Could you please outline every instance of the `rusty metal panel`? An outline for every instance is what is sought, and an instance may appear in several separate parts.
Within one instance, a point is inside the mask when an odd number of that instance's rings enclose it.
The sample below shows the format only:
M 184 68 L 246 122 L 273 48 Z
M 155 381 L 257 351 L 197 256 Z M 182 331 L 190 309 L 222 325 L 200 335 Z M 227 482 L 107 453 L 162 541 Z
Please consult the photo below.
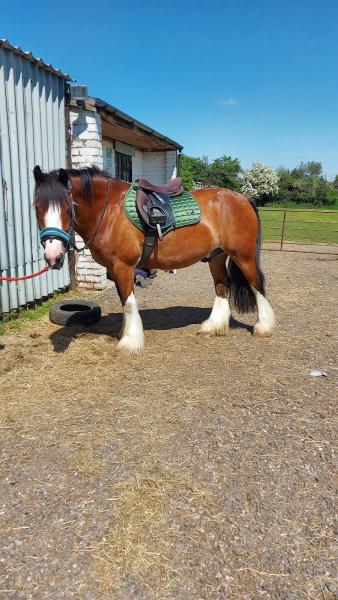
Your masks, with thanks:
M 0 276 L 16 277 L 33 273 L 44 267 L 43 253 L 39 240 L 38 229 L 33 204 L 34 183 L 33 168 L 37 163 L 46 171 L 66 166 L 65 131 L 65 81 L 67 77 L 39 59 L 34 59 L 30 53 L 25 53 L 1 41 L 0 46 Z M 22 307 L 38 299 L 42 299 L 55 291 L 66 287 L 69 283 L 68 260 L 61 271 L 51 271 L 36 278 L 16 283 L 0 282 L 0 314 Z
M 262 224 L 262 230 L 263 248 L 267 250 L 275 250 L 293 252 L 311 253 L 333 255 L 338 255 L 338 210 L 308 209 L 295 209 L 279 207 L 275 208 L 260 208 L 259 212 Z

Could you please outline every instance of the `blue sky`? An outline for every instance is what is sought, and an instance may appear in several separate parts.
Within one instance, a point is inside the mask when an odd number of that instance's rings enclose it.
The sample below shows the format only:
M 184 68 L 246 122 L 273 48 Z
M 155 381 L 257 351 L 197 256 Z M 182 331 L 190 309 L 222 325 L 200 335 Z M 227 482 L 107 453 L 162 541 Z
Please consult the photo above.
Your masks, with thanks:
M 246 169 L 253 161 L 260 160 L 274 167 L 282 166 L 293 167 L 301 161 L 320 160 L 329 178 L 338 173 L 338 0 L 332 0 L 110 0 L 73 0 L 53 2 L 12 0 L 3 4 L 0 25 L 0 36 L 69 73 L 79 82 L 88 85 L 90 95 L 97 96 L 181 143 L 188 154 L 213 158 L 225 154 L 237 157 Z

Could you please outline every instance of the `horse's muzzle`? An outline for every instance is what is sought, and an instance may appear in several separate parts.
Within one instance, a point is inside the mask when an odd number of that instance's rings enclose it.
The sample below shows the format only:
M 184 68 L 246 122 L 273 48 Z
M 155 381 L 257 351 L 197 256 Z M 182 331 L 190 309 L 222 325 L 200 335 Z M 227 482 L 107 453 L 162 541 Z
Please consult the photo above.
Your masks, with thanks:
M 55 257 L 51 258 L 47 257 L 45 253 L 44 257 L 46 262 L 48 266 L 52 269 L 60 270 L 64 264 L 64 260 L 65 254 L 61 253 Z

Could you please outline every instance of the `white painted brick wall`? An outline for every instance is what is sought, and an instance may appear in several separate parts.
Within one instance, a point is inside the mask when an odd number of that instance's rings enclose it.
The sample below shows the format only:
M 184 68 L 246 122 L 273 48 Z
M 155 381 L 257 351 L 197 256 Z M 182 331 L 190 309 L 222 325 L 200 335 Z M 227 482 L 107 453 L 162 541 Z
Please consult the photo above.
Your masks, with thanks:
M 168 181 L 176 177 L 177 177 L 177 155 L 176 151 L 167 151 L 166 154 L 166 163 L 165 167 L 166 171 L 165 176 L 166 181 Z
M 89 249 L 85 249 L 82 253 L 76 255 L 76 268 L 77 282 L 79 287 L 100 290 L 104 289 L 106 287 L 107 279 L 107 273 L 105 268 L 95 262 L 92 257 Z M 77 233 L 75 237 L 77 247 L 83 247 L 83 240 Z
M 153 183 L 158 184 L 162 184 L 177 176 L 176 157 L 176 151 L 166 151 L 162 152 L 144 152 L 143 175 L 144 177 Z
M 72 131 L 72 145 L 71 150 L 72 164 L 73 168 L 82 168 L 88 166 L 96 166 L 102 169 L 103 165 L 102 134 L 101 119 L 97 112 L 71 107 L 70 120 Z M 76 275 L 78 286 L 81 287 L 100 290 L 106 288 L 107 278 L 106 269 L 94 261 L 88 248 L 82 253 L 78 254 L 76 258 Z M 77 246 L 82 247 L 84 243 L 80 236 L 76 234 L 76 242 Z
M 144 154 L 142 151 L 136 150 L 135 155 L 132 159 L 132 177 L 133 181 L 136 179 L 143 178 L 144 176 Z
M 155 184 L 159 185 L 165 183 L 166 175 L 166 152 L 144 152 L 144 178 L 150 181 Z
M 113 176 L 111 177 L 115 177 L 115 152 L 113 143 L 106 140 L 102 140 L 103 158 L 103 168 Z M 106 150 L 107 148 L 111 149 L 112 153 L 112 164 L 109 166 L 106 162 Z
M 72 132 L 72 146 L 71 150 L 72 158 L 72 166 L 75 168 L 94 165 L 100 168 L 103 168 L 102 143 L 102 137 L 101 118 L 96 112 L 72 107 L 70 113 L 70 121 Z

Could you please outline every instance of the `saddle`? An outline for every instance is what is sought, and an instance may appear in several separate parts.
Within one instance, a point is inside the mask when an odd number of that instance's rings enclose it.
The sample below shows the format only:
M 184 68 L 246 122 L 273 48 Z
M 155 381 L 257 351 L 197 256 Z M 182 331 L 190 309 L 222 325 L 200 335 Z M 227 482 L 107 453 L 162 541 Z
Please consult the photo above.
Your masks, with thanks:
M 168 229 L 175 225 L 174 217 L 170 202 L 170 197 L 183 194 L 182 179 L 179 177 L 163 185 L 158 186 L 151 183 L 144 179 L 140 179 L 135 182 L 134 187 L 136 191 L 136 201 L 137 209 L 146 226 L 146 232 L 142 255 L 138 266 L 142 267 L 145 265 L 155 246 L 156 239 L 162 240 L 163 236 Z
M 173 179 L 165 184 L 161 185 L 155 185 L 144 179 L 137 180 L 138 188 L 151 192 L 155 192 L 160 193 L 169 194 L 169 196 L 178 196 L 183 193 L 182 178 L 178 177 Z

